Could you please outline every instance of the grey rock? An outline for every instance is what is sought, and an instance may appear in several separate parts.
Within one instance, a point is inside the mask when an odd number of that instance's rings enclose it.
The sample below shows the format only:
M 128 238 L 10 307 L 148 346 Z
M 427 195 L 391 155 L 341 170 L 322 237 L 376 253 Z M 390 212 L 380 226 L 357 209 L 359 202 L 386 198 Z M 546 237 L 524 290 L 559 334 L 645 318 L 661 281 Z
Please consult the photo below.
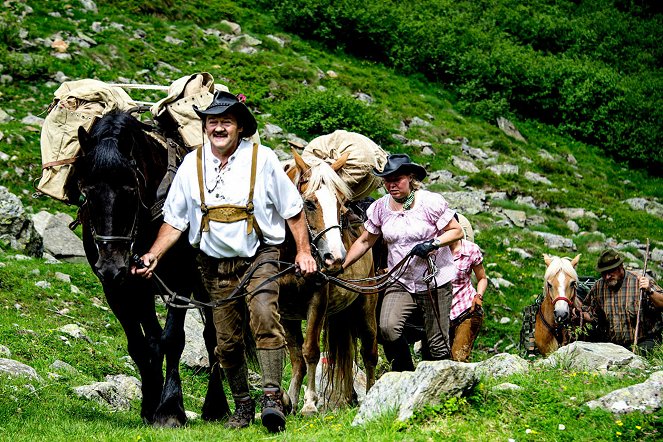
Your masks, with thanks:
M 450 397 L 458 397 L 468 392 L 477 382 L 475 375 L 475 365 L 447 360 L 441 361 L 424 361 L 419 364 L 414 372 L 389 372 L 382 376 L 369 391 L 352 423 L 353 426 L 362 425 L 391 410 L 398 410 L 398 421 L 404 421 L 411 417 L 416 409 L 420 409 L 427 405 L 438 405 Z
M 507 248 L 507 251 L 512 252 L 518 254 L 520 258 L 524 260 L 529 259 L 530 259 L 534 256 L 530 254 L 530 253 L 523 249 L 519 248 Z
M 486 207 L 485 203 L 486 195 L 484 191 L 476 190 L 474 191 L 444 192 L 443 195 L 451 207 L 467 215 L 473 215 L 485 211 Z
M 529 362 L 517 355 L 506 353 L 500 353 L 488 359 L 478 363 L 476 369 L 476 374 L 481 377 L 498 378 L 508 376 L 515 374 L 524 374 L 530 371 Z
M 443 144 L 451 145 L 460 144 L 463 143 L 459 140 L 451 139 L 452 138 L 447 138 L 442 141 Z
M 105 405 L 114 410 L 129 410 L 132 401 L 142 398 L 140 383 L 137 378 L 131 376 L 121 375 L 108 375 L 105 382 L 98 382 L 88 385 L 79 386 L 74 388 L 74 393 L 78 396 Z
M 487 168 L 497 175 L 503 175 L 512 174 L 517 175 L 519 172 L 519 168 L 517 165 L 505 164 L 500 164 L 496 165 L 492 165 Z
M 4 374 L 10 377 L 25 377 L 36 380 L 41 381 L 42 379 L 38 374 L 35 369 L 25 364 L 12 359 L 0 358 L 0 374 Z
M 472 162 L 468 160 L 465 160 L 461 158 L 456 156 L 452 156 L 452 164 L 456 167 L 465 172 L 473 173 L 477 173 L 480 171 L 476 165 Z
M 221 20 L 220 23 L 225 26 L 229 28 L 231 32 L 235 35 L 240 35 L 241 33 L 241 27 L 239 24 L 226 20 Z
M 361 92 L 357 92 L 353 94 L 354 98 L 367 104 L 373 104 L 375 100 L 369 95 L 365 93 Z
M 92 0 L 79 0 L 82 5 L 84 10 L 87 11 L 97 13 L 98 11 L 97 7 L 94 1 Z
M 44 123 L 44 119 L 40 117 L 35 116 L 31 114 L 27 115 L 29 116 L 24 117 L 21 121 L 23 124 L 30 125 L 36 125 L 41 127 Z
M 655 248 L 650 252 L 650 258 L 652 261 L 659 262 L 663 262 L 663 249 Z
M 80 326 L 76 324 L 67 324 L 57 329 L 59 331 L 68 335 L 76 339 L 81 339 L 91 343 L 91 339 L 87 336 L 85 328 Z
M 524 196 L 520 195 L 516 197 L 515 202 L 517 204 L 527 206 L 533 208 L 538 208 L 535 202 L 533 197 L 529 196 Z
M 261 137 L 268 139 L 274 138 L 277 135 L 283 134 L 283 129 L 275 124 L 274 124 L 269 123 L 265 124 L 261 132 Z
M 76 375 L 80 373 L 76 368 L 65 362 L 60 360 L 55 360 L 49 367 L 60 374 L 71 375 Z
M 0 357 L 4 357 L 8 358 L 11 357 L 11 352 L 9 348 L 3 345 L 0 345 Z
M 497 123 L 498 127 L 507 135 L 517 140 L 527 143 L 527 141 L 522 135 L 516 128 L 514 124 L 505 118 L 501 117 L 497 117 Z
M 506 288 L 512 287 L 514 284 L 500 277 L 496 277 L 492 278 L 489 278 L 490 283 L 497 289 Z
M 86 262 L 85 251 L 83 247 L 82 240 L 71 231 L 68 226 L 73 221 L 72 217 L 66 214 L 60 213 L 52 215 L 44 210 L 32 216 L 32 220 L 35 224 L 35 228 L 39 234 L 43 237 L 44 245 L 44 250 L 57 259 L 69 262 L 76 262 L 81 263 Z
M 615 414 L 623 414 L 637 411 L 645 413 L 651 413 L 660 410 L 663 405 L 663 371 L 656 371 L 645 382 L 616 390 L 598 399 L 587 402 L 586 404 L 590 409 L 600 408 Z
M 14 118 L 2 109 L 0 109 L 0 123 L 6 123 L 13 120 Z
M 281 47 L 284 48 L 287 42 L 286 40 L 280 37 L 270 34 L 269 34 L 265 37 L 275 42 Z
M 405 145 L 410 146 L 421 149 L 428 148 L 430 149 L 432 146 L 432 144 L 426 141 L 424 141 L 415 139 L 413 140 L 409 140 Z
M 547 185 L 552 185 L 552 182 L 547 178 L 536 173 L 530 171 L 526 171 L 524 176 L 526 179 L 532 182 L 539 183 Z
M 575 243 L 571 239 L 558 235 L 546 232 L 532 231 L 532 235 L 533 234 L 542 238 L 547 246 L 553 249 L 557 249 L 564 248 L 575 250 L 576 248 Z
M 181 45 L 185 42 L 184 41 L 168 35 L 164 37 L 164 41 L 169 44 L 180 46 Z
M 518 391 L 522 391 L 525 389 L 524 388 L 518 385 L 511 383 L 506 382 L 497 385 L 492 388 L 491 391 L 496 392 L 505 392 Z
M 627 200 L 623 201 L 623 203 L 628 204 L 632 209 L 637 210 L 641 210 L 646 211 L 651 214 L 660 218 L 663 218 L 663 204 L 656 201 L 650 200 L 643 198 L 632 198 Z
M 643 369 L 647 368 L 648 364 L 646 360 L 623 347 L 612 343 L 593 343 L 581 341 L 577 341 L 560 348 L 547 358 L 537 362 L 545 366 L 558 366 L 573 370 L 581 370 L 612 371 L 624 369 Z
M 578 225 L 575 221 L 571 220 L 568 220 L 566 224 L 570 231 L 574 233 L 578 233 L 580 229 Z
M 503 212 L 511 222 L 515 225 L 519 227 L 524 227 L 527 219 L 527 215 L 524 211 L 505 209 L 504 208 Z
M 577 165 L 577 161 L 575 157 L 571 154 L 569 152 L 566 157 L 567 162 L 572 165 Z
M 35 229 L 33 223 L 27 216 L 20 200 L 17 196 L 11 193 L 4 187 L 0 186 L 0 240 L 8 242 L 11 248 L 30 256 L 41 257 L 43 253 L 43 241 Z
M 193 309 L 186 312 L 184 325 L 185 335 L 185 346 L 181 358 L 181 363 L 190 368 L 195 369 L 206 369 L 209 365 L 209 359 L 203 336 L 204 325 L 200 314 L 198 310 Z
M 429 183 L 453 183 L 453 175 L 450 171 L 444 170 L 438 170 L 432 172 L 428 175 L 428 179 Z

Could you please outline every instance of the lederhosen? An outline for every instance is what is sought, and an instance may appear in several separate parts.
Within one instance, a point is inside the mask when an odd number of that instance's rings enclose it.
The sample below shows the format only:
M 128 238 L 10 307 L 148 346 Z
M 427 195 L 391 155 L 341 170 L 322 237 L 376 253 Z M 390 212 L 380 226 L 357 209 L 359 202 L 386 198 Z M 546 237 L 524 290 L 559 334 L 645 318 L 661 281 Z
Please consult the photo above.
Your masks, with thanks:
M 256 341 L 257 349 L 278 349 L 285 345 L 284 330 L 280 322 L 280 316 L 278 312 L 278 283 L 274 281 L 260 288 L 259 292 L 253 293 L 254 288 L 278 272 L 277 264 L 270 262 L 261 265 L 247 284 L 246 289 L 249 295 L 232 301 L 223 303 L 214 309 L 214 320 L 217 331 L 217 345 L 215 353 L 222 367 L 231 368 L 242 363 L 244 356 L 244 328 L 247 324 L 246 318 L 247 306 L 249 315 L 248 323 Z M 261 245 L 254 257 L 214 258 L 201 253 L 198 260 L 203 280 L 212 301 L 226 299 L 242 278 L 252 264 L 264 261 L 278 261 L 279 255 L 278 247 Z M 233 223 L 247 219 L 247 236 L 255 230 L 262 243 L 262 233 L 255 218 L 253 198 L 257 168 L 258 143 L 254 143 L 253 148 L 249 194 L 246 206 L 227 204 L 209 207 L 205 204 L 205 192 L 203 184 L 203 175 L 202 146 L 197 150 L 197 167 L 202 216 L 200 233 L 209 232 L 209 222 Z

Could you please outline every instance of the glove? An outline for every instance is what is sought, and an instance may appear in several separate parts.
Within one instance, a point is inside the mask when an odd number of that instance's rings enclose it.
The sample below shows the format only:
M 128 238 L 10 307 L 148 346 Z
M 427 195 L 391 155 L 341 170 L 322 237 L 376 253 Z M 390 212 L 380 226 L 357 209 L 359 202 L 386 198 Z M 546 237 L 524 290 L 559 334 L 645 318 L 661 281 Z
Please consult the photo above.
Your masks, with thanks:
M 426 259 L 431 252 L 437 250 L 438 246 L 433 244 L 433 240 L 428 240 L 414 246 L 412 250 L 408 254 L 417 256 L 421 258 Z

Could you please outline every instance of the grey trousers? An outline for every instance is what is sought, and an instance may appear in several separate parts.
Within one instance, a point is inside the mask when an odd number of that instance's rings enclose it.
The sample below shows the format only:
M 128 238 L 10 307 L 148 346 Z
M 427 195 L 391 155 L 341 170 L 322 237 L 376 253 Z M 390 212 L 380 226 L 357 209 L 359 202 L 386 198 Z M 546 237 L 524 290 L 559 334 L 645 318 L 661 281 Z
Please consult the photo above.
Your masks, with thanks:
M 436 288 L 432 287 L 431 292 L 411 293 L 398 284 L 387 287 L 380 312 L 380 332 L 383 339 L 388 342 L 394 342 L 402 336 L 405 323 L 408 317 L 418 308 L 423 311 L 425 333 L 427 338 L 430 356 L 432 360 L 448 359 L 450 355 L 449 334 L 449 315 L 453 297 L 451 281 Z M 436 319 L 436 310 L 439 315 Z

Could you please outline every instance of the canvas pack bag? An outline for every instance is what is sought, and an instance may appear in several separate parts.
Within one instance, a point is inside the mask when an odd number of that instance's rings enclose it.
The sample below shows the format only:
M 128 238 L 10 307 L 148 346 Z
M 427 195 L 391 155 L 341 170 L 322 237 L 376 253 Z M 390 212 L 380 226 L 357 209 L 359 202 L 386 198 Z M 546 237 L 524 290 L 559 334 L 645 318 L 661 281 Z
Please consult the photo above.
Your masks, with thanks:
M 193 109 L 194 104 L 199 109 L 206 109 L 212 101 L 215 90 L 229 91 L 227 87 L 219 84 L 215 85 L 213 76 L 207 72 L 203 72 L 179 78 L 170 85 L 168 92 L 168 96 L 152 106 L 150 110 L 156 121 L 167 131 L 175 127 L 186 149 L 190 151 L 202 145 L 204 139 L 201 120 Z
M 74 181 L 70 179 L 74 171 L 74 163 L 80 150 L 77 128 L 82 127 L 89 131 L 96 119 L 113 110 L 128 111 L 137 105 L 122 88 L 110 86 L 103 82 L 91 79 L 84 79 L 63 83 L 54 93 L 54 99 L 50 106 L 42 128 L 40 142 L 42 162 L 42 175 L 36 187 L 38 191 L 51 197 L 71 204 L 77 202 L 78 196 Z
M 322 159 L 331 164 L 345 154 L 350 153 L 346 163 L 338 172 L 340 176 L 353 192 L 352 200 L 356 201 L 366 197 L 382 185 L 381 179 L 372 174 L 372 168 L 382 170 L 387 160 L 387 154 L 382 148 L 369 138 L 358 133 L 338 130 L 332 133 L 315 138 L 303 149 L 302 157 L 305 161 L 312 156 Z

